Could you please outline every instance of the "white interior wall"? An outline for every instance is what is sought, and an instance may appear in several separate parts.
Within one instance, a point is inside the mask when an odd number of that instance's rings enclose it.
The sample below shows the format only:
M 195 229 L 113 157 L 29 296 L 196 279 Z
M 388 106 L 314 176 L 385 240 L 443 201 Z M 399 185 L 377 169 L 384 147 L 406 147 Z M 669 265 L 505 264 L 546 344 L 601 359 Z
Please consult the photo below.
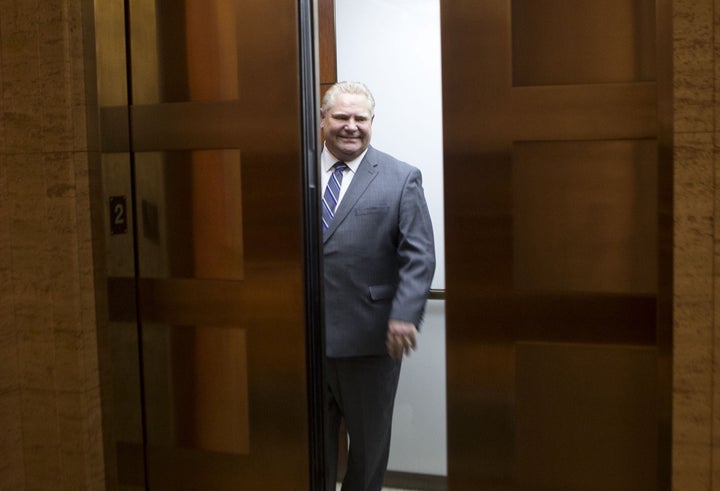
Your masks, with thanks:
M 425 192 L 434 226 L 437 264 L 433 288 L 444 289 L 444 260 L 442 110 L 439 0 L 335 0 L 338 80 L 359 80 L 368 85 L 376 99 L 376 115 L 373 127 L 372 145 L 420 168 L 423 173 Z M 429 301 L 417 351 L 404 362 L 396 401 L 389 470 L 440 475 L 447 475 L 445 381 L 445 316 L 444 301 Z

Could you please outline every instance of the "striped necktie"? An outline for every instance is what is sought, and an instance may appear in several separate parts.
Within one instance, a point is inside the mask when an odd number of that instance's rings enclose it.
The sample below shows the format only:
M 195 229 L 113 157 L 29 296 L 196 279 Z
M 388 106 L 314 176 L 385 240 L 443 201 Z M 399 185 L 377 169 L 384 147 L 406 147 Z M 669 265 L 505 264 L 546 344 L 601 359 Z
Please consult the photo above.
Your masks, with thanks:
M 322 218 L 323 230 L 327 229 L 332 221 L 340 193 L 341 185 L 343 177 L 343 173 L 347 166 L 344 162 L 338 162 L 333 165 L 334 170 L 327 184 L 322 200 Z

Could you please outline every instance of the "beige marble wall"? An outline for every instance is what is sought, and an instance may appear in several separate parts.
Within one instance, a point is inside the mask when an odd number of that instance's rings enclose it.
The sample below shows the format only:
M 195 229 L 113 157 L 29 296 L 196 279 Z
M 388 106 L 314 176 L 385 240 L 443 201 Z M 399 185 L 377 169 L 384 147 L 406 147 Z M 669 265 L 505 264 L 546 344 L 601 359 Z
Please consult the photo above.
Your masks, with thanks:
M 715 222 L 718 206 L 716 171 L 720 162 L 717 150 L 715 101 L 718 91 L 716 34 L 720 34 L 720 18 L 715 13 L 717 3 L 713 0 L 673 0 L 674 128 L 674 212 L 675 218 L 674 241 L 674 354 L 673 401 L 673 490 L 684 491 L 720 489 L 720 424 L 720 399 L 714 383 L 720 367 L 720 328 L 715 290 L 717 255 L 720 251 L 716 238 L 720 230 Z
M 85 29 L 93 2 L 85 0 L 0 0 L 0 489 L 74 490 L 106 488 L 101 419 L 97 332 L 102 322 L 97 316 L 96 285 L 103 285 L 92 251 L 100 250 L 92 234 L 98 216 L 91 215 L 91 209 L 103 209 L 94 197 L 97 179 L 97 149 L 87 114 L 94 114 L 94 85 L 85 83 L 95 75 L 93 34 Z

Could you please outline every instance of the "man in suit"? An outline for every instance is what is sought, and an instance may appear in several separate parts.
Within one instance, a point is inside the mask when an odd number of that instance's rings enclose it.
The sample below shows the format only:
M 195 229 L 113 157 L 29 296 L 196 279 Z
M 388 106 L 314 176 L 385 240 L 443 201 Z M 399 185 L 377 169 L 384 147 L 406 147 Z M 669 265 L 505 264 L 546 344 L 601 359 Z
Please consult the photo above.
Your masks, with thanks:
M 434 242 L 431 222 L 423 191 L 421 174 L 418 169 L 370 146 L 375 103 L 372 95 L 365 85 L 355 82 L 341 82 L 330 88 L 323 99 L 321 110 L 324 146 L 321 158 L 322 167 L 324 247 L 324 274 L 327 404 L 326 450 L 328 490 L 334 490 L 337 470 L 338 434 L 341 420 L 345 421 L 350 441 L 346 474 L 343 483 L 343 491 L 373 491 L 381 489 L 388 460 L 393 407 L 403 355 L 415 348 L 417 331 L 421 321 L 435 267 Z

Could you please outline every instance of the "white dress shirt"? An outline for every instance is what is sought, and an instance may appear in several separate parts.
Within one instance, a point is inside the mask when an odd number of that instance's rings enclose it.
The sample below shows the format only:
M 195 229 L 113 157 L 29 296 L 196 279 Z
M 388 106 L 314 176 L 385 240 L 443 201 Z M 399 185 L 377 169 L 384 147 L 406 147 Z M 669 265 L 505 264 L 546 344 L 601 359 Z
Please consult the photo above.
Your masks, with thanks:
M 339 161 L 343 160 L 337 158 L 324 146 L 321 156 L 321 182 L 322 196 L 328 183 L 333 171 L 333 165 Z M 349 167 L 344 172 L 337 204 L 336 209 L 343 197 L 360 163 L 367 152 L 366 148 L 361 155 L 351 161 L 342 161 Z

